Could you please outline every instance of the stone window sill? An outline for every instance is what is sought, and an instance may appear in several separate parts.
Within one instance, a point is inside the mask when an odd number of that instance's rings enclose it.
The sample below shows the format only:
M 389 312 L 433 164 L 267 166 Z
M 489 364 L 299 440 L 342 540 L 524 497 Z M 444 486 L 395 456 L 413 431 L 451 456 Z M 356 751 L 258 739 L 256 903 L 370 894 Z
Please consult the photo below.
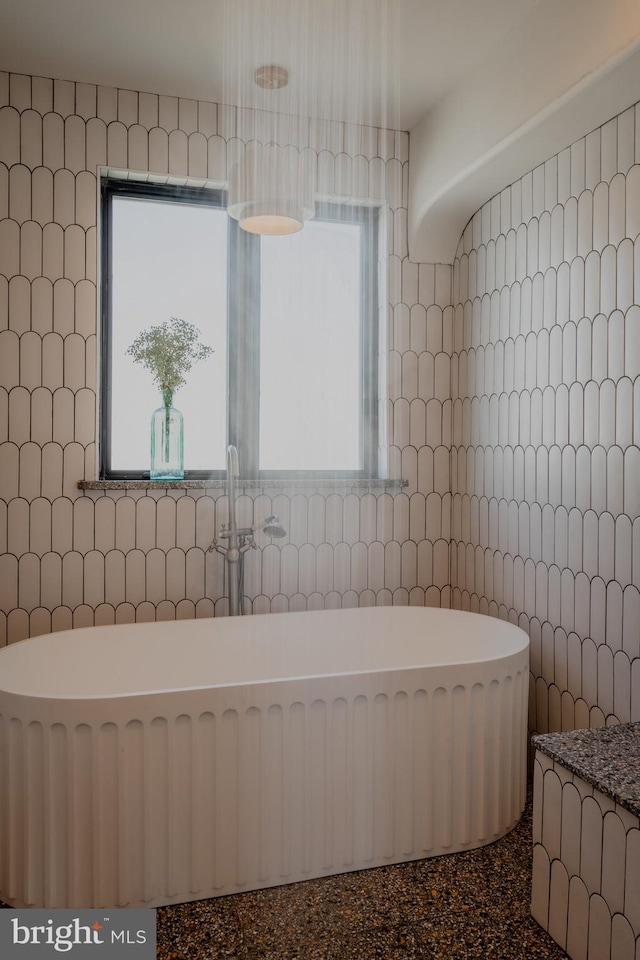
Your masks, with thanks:
M 349 479 L 306 478 L 308 479 L 275 479 L 263 480 L 259 479 L 235 480 L 235 489 L 275 489 L 279 490 L 298 489 L 331 489 L 349 491 L 368 490 L 373 489 L 400 490 L 408 485 L 408 481 L 404 479 L 379 479 L 375 478 Z M 152 481 L 144 479 L 122 480 L 82 480 L 78 482 L 78 489 L 99 491 L 120 490 L 191 490 L 222 489 L 226 488 L 226 480 L 168 480 Z

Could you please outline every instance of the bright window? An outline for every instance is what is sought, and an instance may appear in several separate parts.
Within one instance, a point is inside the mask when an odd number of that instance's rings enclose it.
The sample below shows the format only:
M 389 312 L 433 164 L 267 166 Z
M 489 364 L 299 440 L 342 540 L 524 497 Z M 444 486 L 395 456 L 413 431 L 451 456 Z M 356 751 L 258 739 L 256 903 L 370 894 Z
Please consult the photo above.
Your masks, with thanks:
M 237 445 L 244 477 L 317 475 L 374 476 L 377 439 L 376 419 L 377 317 L 375 272 L 376 211 L 352 207 L 324 206 L 300 232 L 288 237 L 258 237 L 244 233 L 226 213 L 223 193 L 205 188 L 189 188 L 107 179 L 103 183 L 102 477 L 143 477 L 149 470 L 149 420 L 162 401 L 149 373 L 125 354 L 138 333 L 175 315 L 194 324 L 215 354 L 191 368 L 187 384 L 175 393 L 174 404 L 185 416 L 185 476 L 198 477 L 224 473 L 227 442 Z
M 261 242 L 260 357 L 260 426 L 259 463 L 262 470 L 359 470 L 362 421 L 360 414 L 361 390 L 360 283 L 361 269 L 360 228 L 357 224 L 317 221 L 309 222 L 301 232 L 288 237 L 266 237 Z

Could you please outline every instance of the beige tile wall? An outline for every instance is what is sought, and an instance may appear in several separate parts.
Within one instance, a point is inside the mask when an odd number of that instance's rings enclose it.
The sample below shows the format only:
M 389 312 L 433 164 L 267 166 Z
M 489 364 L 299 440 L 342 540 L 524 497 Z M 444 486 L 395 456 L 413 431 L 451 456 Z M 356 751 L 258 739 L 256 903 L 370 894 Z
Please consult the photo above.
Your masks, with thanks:
M 520 623 L 530 634 L 532 677 L 530 726 L 539 733 L 640 718 L 640 108 L 625 111 L 505 189 L 477 212 L 463 233 L 454 266 L 453 291 L 455 314 L 451 380 L 453 405 L 452 482 L 452 606 L 492 613 Z
M 97 172 L 103 166 L 181 177 L 226 179 L 228 157 L 236 155 L 252 125 L 246 113 L 208 103 L 0 72 L 0 644 L 68 626 L 213 615 L 226 612 L 222 559 L 204 551 L 228 508 L 221 491 L 79 492 L 77 480 L 95 477 Z M 449 382 L 452 345 L 451 267 L 410 264 L 407 253 L 406 217 L 408 136 L 404 133 L 304 119 L 291 124 L 290 141 L 317 154 L 319 188 L 325 195 L 387 201 L 388 310 L 384 413 L 388 425 L 385 439 L 391 475 L 407 477 L 410 485 L 398 494 L 375 490 L 257 490 L 240 498 L 241 517 L 249 523 L 273 511 L 280 514 L 289 536 L 273 544 L 263 537 L 246 562 L 247 609 L 260 611 L 393 603 L 449 605 L 451 395 Z

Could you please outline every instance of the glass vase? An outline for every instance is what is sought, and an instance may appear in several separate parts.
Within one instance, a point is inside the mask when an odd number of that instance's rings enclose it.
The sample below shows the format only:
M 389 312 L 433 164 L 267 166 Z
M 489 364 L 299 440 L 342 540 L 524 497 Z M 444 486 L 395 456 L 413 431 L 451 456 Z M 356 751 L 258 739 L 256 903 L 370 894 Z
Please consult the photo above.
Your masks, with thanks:
M 180 411 L 170 405 L 158 407 L 152 415 L 151 424 L 151 457 L 150 480 L 172 480 L 184 478 L 184 436 L 183 417 Z

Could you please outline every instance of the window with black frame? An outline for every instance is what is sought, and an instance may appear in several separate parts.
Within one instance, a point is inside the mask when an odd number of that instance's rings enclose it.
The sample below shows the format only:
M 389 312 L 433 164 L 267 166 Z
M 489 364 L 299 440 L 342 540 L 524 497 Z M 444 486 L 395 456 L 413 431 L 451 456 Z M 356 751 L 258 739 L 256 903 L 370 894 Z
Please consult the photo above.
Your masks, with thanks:
M 224 475 L 227 443 L 236 444 L 244 478 L 375 477 L 377 453 L 377 209 L 321 203 L 300 232 L 286 237 L 260 237 L 243 232 L 225 210 L 225 192 L 204 187 L 188 187 L 106 178 L 102 182 L 102 329 L 101 478 L 148 478 L 150 418 L 162 400 L 149 372 L 137 365 L 127 351 L 141 332 L 177 316 L 194 326 L 213 353 L 192 368 L 172 401 L 184 416 L 184 467 L 187 480 Z

